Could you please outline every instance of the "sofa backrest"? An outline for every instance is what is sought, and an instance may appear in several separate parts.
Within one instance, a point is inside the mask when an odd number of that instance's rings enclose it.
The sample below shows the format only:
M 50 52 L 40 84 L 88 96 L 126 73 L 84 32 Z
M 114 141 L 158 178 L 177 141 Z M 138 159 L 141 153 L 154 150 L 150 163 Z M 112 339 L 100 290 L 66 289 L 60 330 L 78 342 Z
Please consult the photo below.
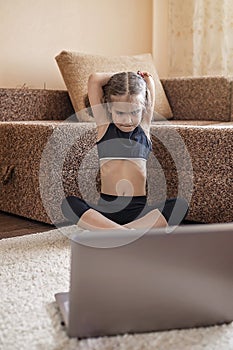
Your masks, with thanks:
M 233 121 L 233 78 L 228 77 L 216 77 L 186 77 L 162 79 L 162 83 L 173 113 L 173 119 L 178 120 L 205 120 L 228 121 Z M 63 90 L 29 89 L 31 88 L 0 88 L 0 121 L 59 120 L 64 120 L 70 117 L 75 113 L 67 91 Z
M 64 120 L 74 114 L 74 111 L 67 91 L 61 90 L 32 89 L 27 88 L 0 88 L 0 121 L 16 121 L 23 120 L 27 121 L 32 120 Z

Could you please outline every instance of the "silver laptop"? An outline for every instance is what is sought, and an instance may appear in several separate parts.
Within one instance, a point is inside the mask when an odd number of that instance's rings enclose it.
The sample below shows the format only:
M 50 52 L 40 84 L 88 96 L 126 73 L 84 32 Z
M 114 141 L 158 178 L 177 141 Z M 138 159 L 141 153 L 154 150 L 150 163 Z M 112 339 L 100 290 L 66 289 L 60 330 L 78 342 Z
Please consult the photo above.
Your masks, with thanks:
M 151 230 L 145 233 L 137 230 L 130 232 L 119 231 L 87 232 L 80 237 L 79 233 L 71 239 L 71 281 L 69 293 L 59 293 L 55 295 L 69 336 L 79 338 L 156 331 L 213 325 L 231 322 L 233 317 L 233 223 L 220 224 L 194 225 L 179 226 L 167 233 L 166 229 Z

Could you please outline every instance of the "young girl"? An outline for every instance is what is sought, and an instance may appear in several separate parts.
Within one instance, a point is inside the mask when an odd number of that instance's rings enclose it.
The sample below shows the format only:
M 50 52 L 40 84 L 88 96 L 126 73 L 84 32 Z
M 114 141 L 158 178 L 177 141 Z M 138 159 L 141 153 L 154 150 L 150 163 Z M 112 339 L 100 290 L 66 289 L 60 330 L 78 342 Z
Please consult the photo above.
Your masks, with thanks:
M 150 137 L 150 127 L 153 114 L 155 99 L 155 88 L 153 78 L 148 72 L 124 72 L 115 74 L 109 73 L 97 73 L 90 75 L 88 83 L 88 96 L 92 112 L 97 125 L 97 147 L 99 158 L 101 182 L 101 191 L 98 205 L 93 205 L 75 196 L 67 197 L 62 204 L 63 213 L 70 221 L 85 229 L 93 230 L 100 229 L 121 229 L 165 227 L 169 219 L 169 225 L 177 225 L 181 222 L 180 212 L 184 217 L 187 212 L 188 207 L 185 200 L 178 198 L 169 199 L 164 202 L 156 203 L 152 206 L 147 205 L 146 188 L 146 162 L 152 149 Z M 179 215 L 174 215 L 174 207 Z

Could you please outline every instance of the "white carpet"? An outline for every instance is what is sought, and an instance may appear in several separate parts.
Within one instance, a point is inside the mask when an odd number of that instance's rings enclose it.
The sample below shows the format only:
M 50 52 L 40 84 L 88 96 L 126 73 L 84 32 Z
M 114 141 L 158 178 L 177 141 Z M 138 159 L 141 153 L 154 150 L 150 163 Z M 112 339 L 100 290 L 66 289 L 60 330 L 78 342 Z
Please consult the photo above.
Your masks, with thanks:
M 152 349 L 163 350 L 233 350 L 233 324 L 195 329 L 120 336 L 81 340 L 69 339 L 60 323 L 61 319 L 59 311 L 54 300 L 54 293 L 69 290 L 69 277 L 70 259 L 69 240 L 56 229 L 48 232 L 0 240 L 0 284 L 1 288 L 0 301 L 0 349 L 7 350 L 19 349 L 60 350 L 90 350 L 111 350 L 115 349 L 128 350 L 148 350 Z

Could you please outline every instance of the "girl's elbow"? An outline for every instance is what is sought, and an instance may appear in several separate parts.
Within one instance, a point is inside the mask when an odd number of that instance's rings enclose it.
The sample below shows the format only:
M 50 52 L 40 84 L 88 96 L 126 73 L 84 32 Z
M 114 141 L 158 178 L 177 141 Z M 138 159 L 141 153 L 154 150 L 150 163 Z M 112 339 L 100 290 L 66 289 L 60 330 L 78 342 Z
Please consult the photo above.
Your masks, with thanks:
M 92 84 L 98 81 L 98 74 L 97 73 L 94 73 L 90 74 L 90 75 L 88 79 L 88 84 Z

